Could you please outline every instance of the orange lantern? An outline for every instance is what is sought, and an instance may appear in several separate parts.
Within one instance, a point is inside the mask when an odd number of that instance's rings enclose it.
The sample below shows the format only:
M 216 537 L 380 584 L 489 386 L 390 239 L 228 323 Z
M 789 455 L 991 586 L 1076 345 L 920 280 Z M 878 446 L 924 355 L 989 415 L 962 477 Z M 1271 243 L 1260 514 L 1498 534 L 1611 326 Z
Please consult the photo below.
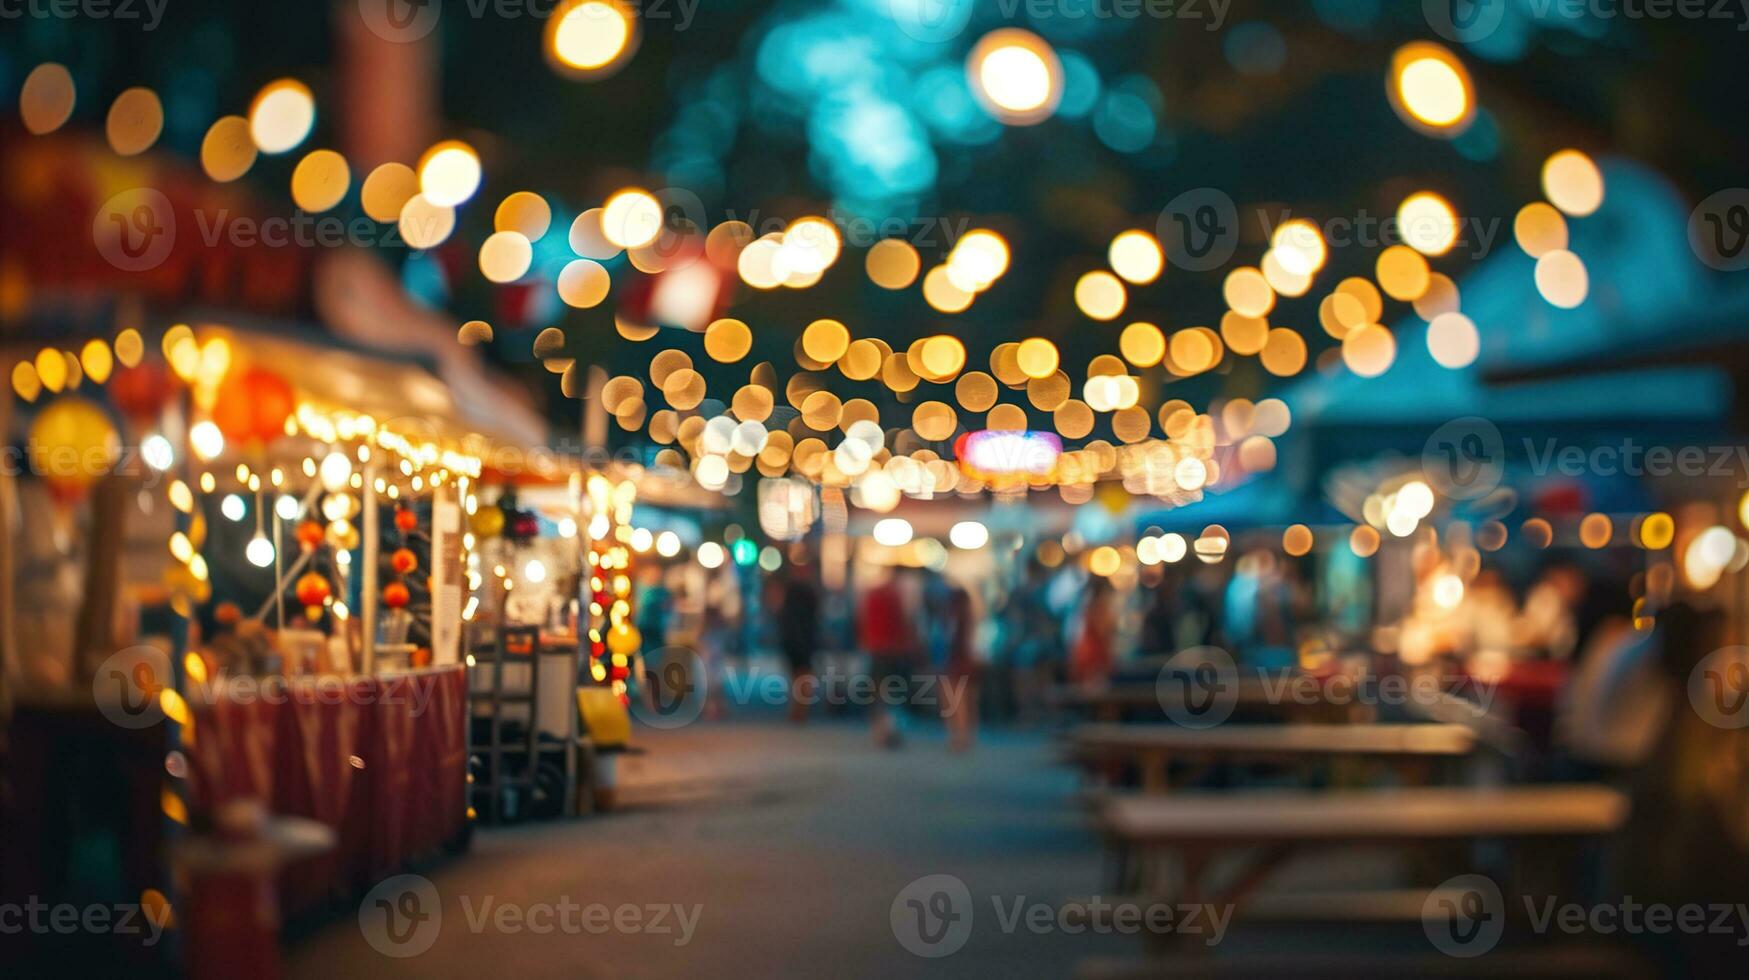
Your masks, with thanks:
M 63 396 L 45 406 L 36 416 L 29 429 L 27 446 L 32 467 L 59 500 L 76 503 L 96 479 L 109 471 L 120 455 L 119 438 L 108 414 L 91 401 L 75 396 Z
M 417 558 L 411 550 L 406 548 L 399 548 L 391 556 L 391 567 L 398 573 L 405 575 L 417 568 Z
M 324 526 L 315 520 L 305 520 L 299 524 L 295 532 L 297 540 L 304 551 L 313 551 L 321 545 L 326 533 Z
M 410 592 L 404 584 L 397 582 L 393 582 L 384 587 L 381 598 L 384 605 L 389 608 L 398 610 L 406 606 L 410 600 Z
M 143 423 L 155 421 L 176 391 L 176 383 L 170 372 L 161 363 L 147 362 L 131 367 L 124 367 L 114 373 L 107 386 L 112 402 L 127 418 Z
M 230 373 L 219 387 L 212 410 L 212 420 L 228 440 L 241 444 L 253 442 L 267 443 L 284 434 L 285 423 L 295 408 L 295 397 L 289 383 L 276 373 L 257 366 Z
M 314 620 L 320 616 L 323 604 L 331 594 L 330 584 L 324 575 L 314 572 L 309 572 L 299 578 L 295 586 L 295 595 L 298 601 L 304 605 L 309 619 Z
M 412 532 L 417 526 L 417 515 L 411 508 L 401 508 L 396 511 L 394 518 L 397 529 L 404 533 Z

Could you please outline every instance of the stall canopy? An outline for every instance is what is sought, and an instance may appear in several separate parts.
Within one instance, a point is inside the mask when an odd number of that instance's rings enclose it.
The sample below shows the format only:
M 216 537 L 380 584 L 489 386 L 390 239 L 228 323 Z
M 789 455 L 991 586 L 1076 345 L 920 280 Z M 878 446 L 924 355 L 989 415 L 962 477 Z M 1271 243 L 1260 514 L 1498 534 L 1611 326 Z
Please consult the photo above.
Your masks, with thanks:
M 1694 357 L 1658 357 L 1664 351 L 1733 343 L 1749 335 L 1749 287 L 1709 273 L 1694 261 L 1687 239 L 1688 210 L 1674 187 L 1640 165 L 1616 159 L 1601 163 L 1609 193 L 1597 214 L 1571 222 L 1571 248 L 1589 268 L 1590 295 L 1577 309 L 1561 310 L 1544 301 L 1534 282 L 1535 261 L 1512 242 L 1509 220 L 1496 236 L 1495 252 L 1459 282 L 1462 311 L 1476 323 L 1482 349 L 1476 363 L 1455 370 L 1435 363 L 1426 344 L 1427 323 L 1414 316 L 1396 325 L 1397 358 L 1382 377 L 1365 379 L 1344 369 L 1309 376 L 1282 393 L 1292 412 L 1293 426 L 1279 442 L 1278 469 L 1233 488 L 1210 492 L 1196 504 L 1136 513 L 1135 527 L 1194 528 L 1217 523 L 1232 529 L 1342 520 L 1314 476 L 1347 462 L 1391 457 L 1405 470 L 1417 465 L 1430 432 L 1453 419 L 1480 416 L 1502 429 L 1509 452 L 1506 482 L 1535 492 L 1526 459 L 1513 459 L 1513 448 L 1592 433 L 1651 442 L 1715 437 L 1726 429 L 1735 390 L 1726 366 Z M 1507 374 L 1534 376 L 1554 366 L 1595 359 L 1615 351 L 1647 351 L 1645 362 L 1618 364 L 1613 372 L 1502 384 L 1488 380 Z M 1630 505 L 1644 495 L 1631 487 L 1593 486 L 1586 498 Z
M 1482 416 L 1501 426 L 1532 422 L 1544 428 L 1609 424 L 1619 437 L 1649 425 L 1718 426 L 1729 408 L 1732 391 L 1727 373 L 1716 366 L 1667 366 L 1614 374 L 1491 387 L 1485 377 L 1504 368 L 1563 362 L 1608 349 L 1656 351 L 1678 334 L 1690 334 L 1700 320 L 1721 329 L 1749 330 L 1749 288 L 1708 275 L 1694 260 L 1687 242 L 1688 210 L 1672 186 L 1641 166 L 1619 160 L 1602 161 L 1608 195 L 1597 214 L 1571 222 L 1572 249 L 1589 268 L 1590 295 L 1576 310 L 1551 307 L 1536 291 L 1533 260 L 1510 241 L 1508 229 L 1502 229 L 1495 253 L 1459 282 L 1462 311 L 1475 322 L 1482 343 L 1478 362 L 1455 371 L 1438 365 L 1427 351 L 1425 323 L 1414 317 L 1396 327 L 1398 358 L 1384 376 L 1368 380 L 1345 371 L 1307 379 L 1283 394 L 1294 414 L 1294 435 L 1310 430 L 1376 430 L 1382 418 L 1393 426 L 1426 429 L 1463 416 Z

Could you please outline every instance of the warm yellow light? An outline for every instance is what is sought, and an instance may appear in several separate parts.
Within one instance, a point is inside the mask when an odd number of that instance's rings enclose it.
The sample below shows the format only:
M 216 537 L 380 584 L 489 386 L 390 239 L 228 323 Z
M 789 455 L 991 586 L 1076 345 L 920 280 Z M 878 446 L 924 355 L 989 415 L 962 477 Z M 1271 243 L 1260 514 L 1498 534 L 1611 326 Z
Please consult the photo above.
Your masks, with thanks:
M 479 254 L 479 266 L 485 278 L 495 283 L 506 283 L 515 281 L 527 273 L 532 261 L 532 244 L 524 235 L 515 231 L 499 231 L 487 237 L 481 246 Z
M 73 111 L 76 99 L 76 87 L 70 72 L 61 64 L 50 62 L 36 66 L 26 77 L 20 91 L 19 100 L 20 115 L 27 130 L 33 134 L 40 135 L 52 132 L 64 124 Z
M 1389 330 L 1380 325 L 1374 324 L 1362 327 L 1349 333 L 1342 341 L 1342 358 L 1349 369 L 1361 377 L 1376 377 L 1386 372 L 1394 361 L 1396 350 L 1394 337 Z
M 478 189 L 482 175 L 480 159 L 471 146 L 458 140 L 449 140 L 438 143 L 426 151 L 418 167 L 420 193 L 433 204 L 445 207 L 455 207 L 470 199 Z
M 662 229 L 663 213 L 661 204 L 653 194 L 639 188 L 628 188 L 615 194 L 606 201 L 601 218 L 601 231 L 608 241 L 622 249 L 640 248 L 656 240 Z
M 157 140 L 165 124 L 161 100 L 152 90 L 142 87 L 134 87 L 123 91 L 115 100 L 106 119 L 106 134 L 112 149 L 120 156 L 133 156 L 148 150 Z
M 1137 368 L 1153 367 L 1161 361 L 1166 352 L 1166 342 L 1163 332 L 1154 323 L 1136 322 L 1126 327 L 1120 336 L 1119 345 L 1124 358 Z
M 1308 276 L 1314 274 L 1322 268 L 1328 258 L 1327 246 L 1321 233 L 1315 225 L 1304 219 L 1292 219 L 1277 227 L 1271 238 L 1271 249 L 1284 270 L 1295 275 Z
M 246 173 L 257 158 L 258 150 L 251 137 L 249 121 L 243 117 L 232 115 L 222 117 L 213 123 L 203 138 L 200 150 L 200 158 L 203 169 L 211 180 L 222 183 L 236 180 Z
M 1453 369 L 1466 367 L 1475 361 L 1479 353 L 1479 334 L 1473 322 L 1463 314 L 1455 311 L 1438 315 L 1429 324 L 1426 340 L 1430 354 L 1441 366 Z
M 986 35 L 972 48 L 966 63 L 970 88 L 979 102 L 994 117 L 1007 125 L 1032 125 L 1051 117 L 1061 99 L 1063 83 L 1061 63 L 1052 47 L 1038 35 L 1016 28 L 1003 28 Z
M 1545 162 L 1542 172 L 1542 184 L 1546 198 L 1562 212 L 1573 217 L 1585 217 L 1595 212 L 1604 200 L 1604 184 L 1601 172 L 1589 156 L 1578 150 L 1568 149 L 1556 153 Z
M 1376 271 L 1379 285 L 1385 294 L 1397 300 L 1407 302 L 1417 299 L 1427 291 L 1431 283 L 1431 271 L 1423 255 L 1411 247 L 1398 245 L 1387 248 L 1377 260 Z
M 1015 352 L 1016 362 L 1021 372 L 1028 378 L 1039 379 L 1049 377 L 1059 368 L 1059 354 L 1056 347 L 1051 341 L 1041 338 L 1030 338 L 1021 342 Z
M 954 276 L 955 285 L 975 292 L 985 290 L 1007 271 L 1010 261 L 1010 250 L 1003 237 L 992 231 L 981 229 L 969 232 L 959 240 L 950 254 L 947 263 L 950 274 Z
M 276 154 L 291 150 L 305 139 L 313 127 L 315 119 L 315 106 L 313 96 L 309 88 L 295 79 L 286 78 L 272 82 L 262 88 L 253 101 L 249 113 L 250 134 L 261 153 Z
M 1588 273 L 1582 260 L 1572 252 L 1564 250 L 1554 250 L 1546 253 L 1538 259 L 1535 270 L 1535 281 L 1540 294 L 1552 305 L 1565 309 L 1575 308 L 1583 303 L 1588 293 Z
M 1397 216 L 1399 230 L 1406 244 L 1425 255 L 1436 256 L 1446 254 L 1455 244 L 1458 232 L 1458 218 L 1451 205 L 1440 195 L 1430 192 L 1420 192 L 1405 199 L 1400 205 Z
M 841 251 L 841 238 L 835 226 L 825 218 L 807 217 L 793 222 L 783 235 L 780 246 L 785 251 L 791 271 L 798 274 L 815 275 L 822 273 L 835 263 Z
M 865 259 L 867 274 L 872 282 L 884 289 L 895 290 L 907 288 L 916 280 L 921 268 L 921 261 L 916 249 L 902 239 L 885 239 L 872 246 Z
M 1103 271 L 1093 271 L 1085 274 L 1078 280 L 1075 289 L 1075 300 L 1078 307 L 1083 313 L 1093 319 L 1105 321 L 1113 319 L 1122 313 L 1127 301 L 1126 289 L 1116 276 Z
M 950 275 L 948 266 L 940 265 L 932 269 L 924 276 L 923 293 L 926 302 L 933 308 L 942 313 L 959 313 L 970 307 L 975 297 L 974 293 L 955 284 Z
M 1565 219 L 1557 209 L 1545 202 L 1533 202 L 1520 210 L 1514 219 L 1514 236 L 1521 249 L 1533 258 L 1539 258 L 1550 251 L 1566 249 L 1568 245 L 1568 232 Z
M 1393 58 L 1389 90 L 1393 106 L 1403 118 L 1417 128 L 1432 135 L 1453 136 L 1465 129 L 1474 117 L 1473 87 L 1467 70 L 1457 56 L 1442 46 L 1429 42 L 1413 42 L 1398 49 Z
M 549 17 L 545 35 L 546 49 L 549 57 L 558 67 L 570 73 L 600 77 L 621 66 L 635 50 L 638 34 L 638 24 L 635 14 L 619 0 L 568 0 Z
M 307 154 L 297 165 L 292 175 L 291 192 L 293 202 L 304 212 L 317 213 L 331 209 L 343 199 L 350 185 L 350 170 L 343 156 L 333 150 L 319 149 Z
M 1273 309 L 1277 295 L 1259 268 L 1242 267 L 1232 271 L 1224 281 L 1223 292 L 1228 306 L 1240 315 L 1253 318 L 1263 318 Z
M 1128 282 L 1139 285 L 1150 284 L 1159 277 L 1164 267 L 1164 255 L 1160 244 L 1152 234 L 1139 230 L 1130 230 L 1117 235 L 1111 243 L 1108 252 L 1108 258 L 1113 271 Z
M 454 230 L 456 215 L 453 208 L 437 205 L 422 194 L 414 194 L 402 207 L 398 221 L 398 230 L 402 239 L 412 249 L 429 249 L 442 244 Z

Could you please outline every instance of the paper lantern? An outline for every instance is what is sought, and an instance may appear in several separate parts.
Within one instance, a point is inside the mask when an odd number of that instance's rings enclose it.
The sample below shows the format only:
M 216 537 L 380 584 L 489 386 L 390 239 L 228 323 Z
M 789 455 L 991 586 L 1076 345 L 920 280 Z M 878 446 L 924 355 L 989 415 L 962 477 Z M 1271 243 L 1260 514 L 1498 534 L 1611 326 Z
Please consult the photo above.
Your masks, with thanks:
M 641 645 L 641 635 L 638 629 L 628 623 L 622 621 L 610 629 L 607 636 L 607 646 L 612 653 L 628 656 L 638 651 Z
M 411 508 L 399 508 L 395 513 L 395 524 L 398 530 L 404 533 L 414 532 L 417 526 L 417 515 Z
M 326 532 L 322 524 L 314 520 L 305 520 L 298 525 L 295 534 L 301 548 L 305 551 L 313 551 L 321 545 L 325 536 Z
M 289 384 L 276 373 L 257 366 L 230 373 L 219 387 L 212 410 L 212 420 L 228 440 L 241 444 L 252 442 L 268 443 L 283 435 L 286 421 L 295 409 L 295 397 Z
M 410 600 L 410 592 L 404 584 L 394 581 L 383 588 L 381 598 L 384 605 L 389 608 L 398 610 L 406 606 Z
M 402 548 L 396 550 L 391 556 L 391 566 L 396 572 L 404 575 L 417 568 L 417 558 L 410 549 Z
M 505 515 L 501 508 L 494 506 L 482 506 L 471 516 L 470 527 L 476 538 L 485 539 L 495 537 L 503 531 L 505 524 Z
M 143 423 L 155 421 L 176 391 L 176 384 L 172 375 L 163 365 L 156 362 L 148 362 L 131 367 L 123 367 L 110 378 L 108 388 L 112 402 L 127 418 Z
M 298 601 L 305 606 L 308 619 L 315 620 L 320 616 L 323 604 L 331 594 L 330 584 L 324 575 L 314 572 L 309 572 L 300 577 L 295 586 L 294 593 Z
M 80 397 L 62 397 L 49 404 L 36 416 L 30 427 L 28 448 L 32 467 L 60 500 L 73 501 L 80 499 L 92 483 L 112 467 L 119 455 L 119 439 L 109 416 L 94 403 Z

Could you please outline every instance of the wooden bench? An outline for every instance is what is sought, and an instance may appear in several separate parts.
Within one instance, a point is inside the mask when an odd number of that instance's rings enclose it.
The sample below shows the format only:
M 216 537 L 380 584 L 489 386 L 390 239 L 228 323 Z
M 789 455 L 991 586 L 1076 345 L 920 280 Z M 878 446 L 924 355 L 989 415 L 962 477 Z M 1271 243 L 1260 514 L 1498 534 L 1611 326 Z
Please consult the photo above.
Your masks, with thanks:
M 1428 760 L 1466 756 L 1476 747 L 1476 736 L 1470 728 L 1453 724 L 1370 724 L 1348 725 L 1302 724 L 1266 725 L 1222 725 L 1200 730 L 1164 725 L 1123 725 L 1106 723 L 1077 725 L 1068 735 L 1069 752 L 1085 763 L 1119 760 L 1137 766 L 1144 793 L 1164 793 L 1169 787 L 1169 767 L 1173 761 L 1212 763 L 1240 761 L 1255 762 L 1296 762 L 1310 759 L 1371 758 L 1392 760 L 1408 768 L 1425 764 Z
M 1493 788 L 1422 788 L 1332 792 L 1270 791 L 1113 797 L 1105 801 L 1098 816 L 1098 828 L 1120 855 L 1120 888 L 1181 902 L 1216 902 L 1242 908 L 1266 879 L 1302 848 L 1365 845 L 1409 849 L 1477 840 L 1579 840 L 1613 833 L 1623 826 L 1630 808 L 1625 796 L 1611 788 L 1593 785 Z M 1238 871 L 1224 889 L 1217 890 L 1206 880 L 1217 857 L 1240 854 Z M 1143 858 L 1132 881 L 1125 863 L 1132 852 Z M 1167 864 L 1175 859 L 1180 881 L 1174 889 Z

